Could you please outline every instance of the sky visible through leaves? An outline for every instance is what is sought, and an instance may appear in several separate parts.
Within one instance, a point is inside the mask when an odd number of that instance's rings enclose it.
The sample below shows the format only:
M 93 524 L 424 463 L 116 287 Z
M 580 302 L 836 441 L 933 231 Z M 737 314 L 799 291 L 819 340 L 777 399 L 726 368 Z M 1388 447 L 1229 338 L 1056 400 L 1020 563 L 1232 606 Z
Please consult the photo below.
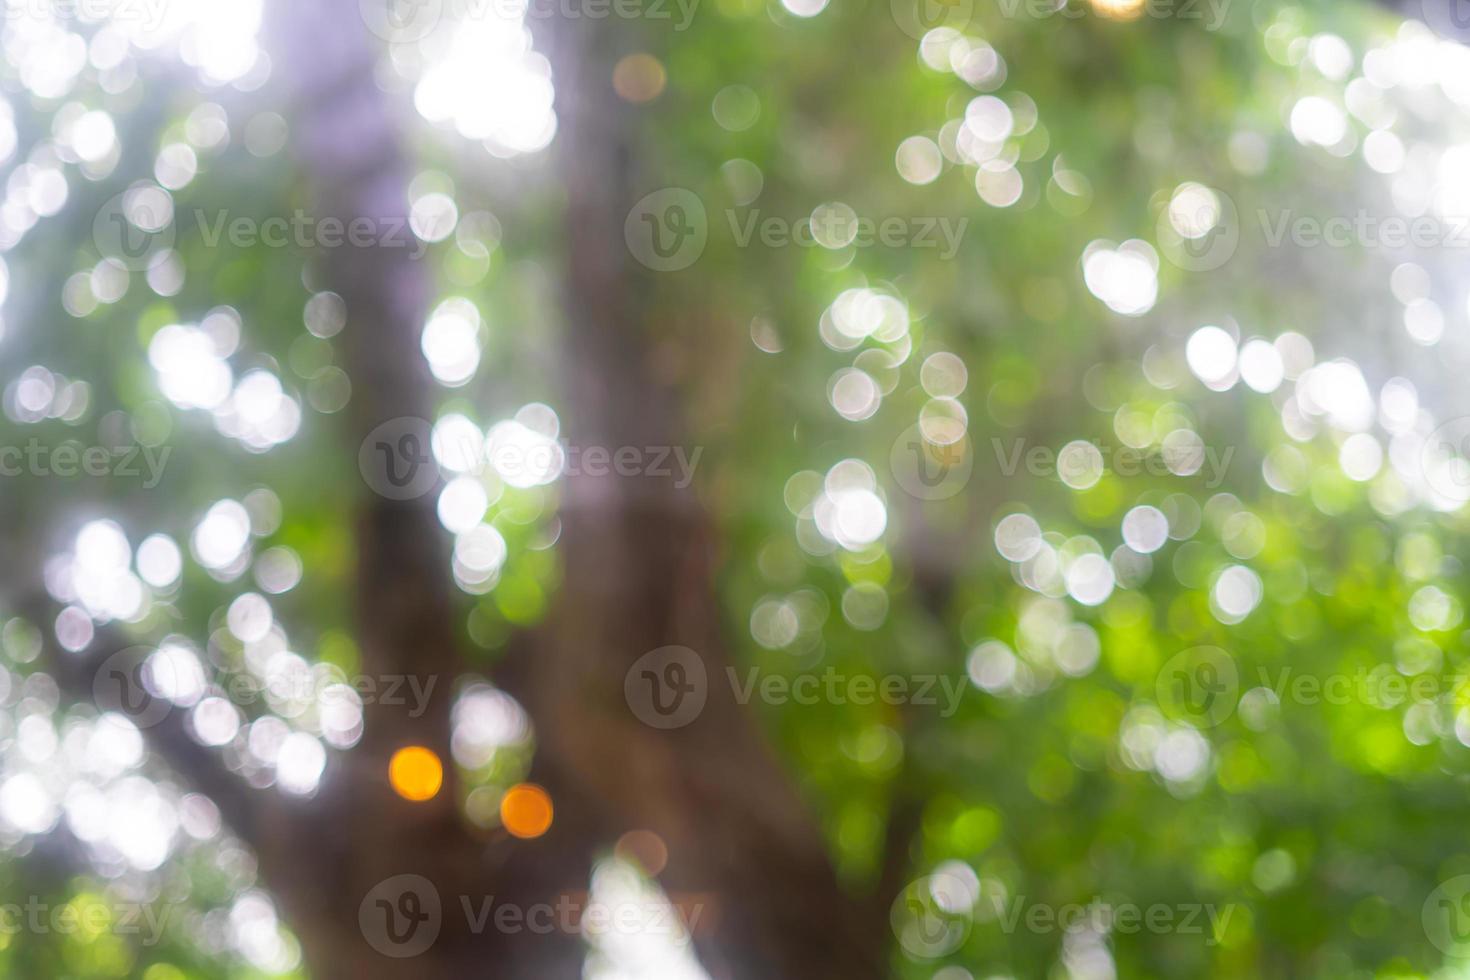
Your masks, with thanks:
M 12 0 L 0 28 L 0 515 L 9 559 L 0 573 L 0 973 L 15 977 L 306 978 L 309 935 L 286 915 L 222 802 L 165 763 L 150 740 L 172 722 L 250 790 L 311 807 L 359 749 L 369 706 L 453 697 L 448 754 L 412 745 L 371 776 L 411 802 L 454 790 L 464 821 L 481 832 L 535 841 L 564 816 L 535 778 L 540 733 L 532 713 L 493 678 L 516 634 L 545 624 L 563 584 L 562 517 L 576 477 L 665 478 L 696 495 L 721 534 L 718 599 L 731 649 L 729 669 L 682 647 L 653 651 L 630 672 L 626 708 L 654 730 L 692 724 L 716 685 L 754 713 L 814 814 L 842 887 L 866 896 L 882 877 L 895 812 L 916 811 L 898 893 L 885 897 L 889 975 L 901 977 L 1456 977 L 1470 974 L 1470 652 L 1464 593 L 1470 482 L 1470 49 L 1423 20 L 1361 2 L 926 0 L 627 0 L 602 14 L 625 48 L 608 75 L 564 81 L 551 68 L 554 4 L 457 0 L 359 9 L 408 160 L 401 222 L 341 223 L 314 213 L 299 143 L 308 138 L 261 0 Z M 562 85 L 609 86 L 637 115 L 648 166 L 618 243 L 647 296 L 652 369 L 682 400 L 678 445 L 583 445 L 568 431 L 558 349 L 567 192 L 560 179 Z M 458 675 L 391 679 L 366 673 L 353 610 L 355 499 L 432 500 L 466 657 Z M 431 296 L 416 328 L 433 411 L 343 438 L 365 385 L 345 354 L 357 316 L 324 272 L 331 250 L 368 243 L 426 268 Z M 587 901 L 684 916 L 674 927 L 586 930 L 587 978 L 701 978 L 697 915 L 659 885 L 662 840 L 634 830 L 589 869 Z M 670 710 L 658 681 L 699 696 Z

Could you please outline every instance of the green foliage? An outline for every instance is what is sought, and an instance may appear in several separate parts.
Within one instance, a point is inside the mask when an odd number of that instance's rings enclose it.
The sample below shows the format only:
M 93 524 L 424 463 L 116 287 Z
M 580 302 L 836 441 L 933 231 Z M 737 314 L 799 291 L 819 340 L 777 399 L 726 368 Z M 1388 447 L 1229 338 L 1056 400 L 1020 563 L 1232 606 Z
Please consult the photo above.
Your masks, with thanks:
M 1338 465 L 1345 433 L 1324 423 L 1284 430 L 1291 379 L 1276 394 L 1201 385 L 1182 352 L 1199 326 L 1228 322 L 1239 339 L 1301 333 L 1322 362 L 1357 357 L 1375 391 L 1398 373 L 1449 418 L 1456 379 L 1427 352 L 1383 337 L 1403 313 L 1385 284 L 1395 263 L 1369 250 L 1281 250 L 1261 241 L 1255 215 L 1275 207 L 1329 215 L 1388 200 L 1358 158 L 1300 144 L 1287 122 L 1296 99 L 1344 90 L 1309 64 L 1305 45 L 1321 31 L 1343 36 L 1357 57 L 1393 36 L 1389 15 L 1358 4 L 1230 5 L 1218 31 L 1179 17 L 1110 21 L 1074 0 L 1074 17 L 1006 17 L 1004 4 L 978 3 L 964 35 L 999 52 L 1005 70 L 978 84 L 927 63 L 884 3 L 834 4 L 810 20 L 749 0 L 710 0 L 685 33 L 618 25 L 628 46 L 660 57 L 669 86 L 640 116 L 646 188 L 686 187 L 704 202 L 710 241 L 692 268 L 639 278 L 657 313 L 646 326 L 659 368 L 684 393 L 690 444 L 705 450 L 696 489 L 726 535 L 721 592 L 743 677 L 901 678 L 910 694 L 924 678 L 937 703 L 848 698 L 756 705 L 820 815 L 842 879 L 858 895 L 878 887 L 890 824 L 913 810 L 913 843 L 898 850 L 909 878 L 937 872 L 974 883 L 973 917 L 936 957 L 894 945 L 896 976 L 1089 976 L 1090 942 L 1104 942 L 1117 977 L 1448 977 L 1464 967 L 1425 930 L 1425 905 L 1441 882 L 1470 871 L 1463 838 L 1470 732 L 1463 607 L 1464 517 L 1414 503 L 1394 471 L 1355 481 Z M 127 153 L 112 179 L 71 181 L 68 208 L 11 256 L 4 380 L 35 364 L 88 384 L 89 406 L 74 417 L 0 422 L 0 439 L 169 446 L 173 458 L 157 487 L 49 479 L 7 481 L 4 523 L 18 543 L 5 576 L 12 595 L 93 516 L 124 519 L 133 542 L 159 531 L 184 544 L 211 503 L 268 488 L 256 548 L 287 547 L 307 570 L 299 585 L 270 600 L 297 653 L 349 675 L 359 666 L 350 613 L 358 474 L 342 443 L 340 339 L 306 332 L 302 310 L 320 287 L 312 250 L 210 244 L 200 221 L 177 221 L 181 288 L 157 291 L 134 272 L 125 295 L 67 311 L 68 281 L 99 263 L 88 225 L 125 175 L 146 174 L 165 145 L 195 143 L 201 172 L 172 195 L 177 217 L 201 209 L 260 220 L 308 206 L 288 154 L 250 152 L 237 133 L 269 105 L 230 103 L 232 143 L 209 150 L 188 132 L 204 100 L 157 68 L 119 97 L 89 83 L 82 101 L 113 112 Z M 427 253 L 438 297 L 467 296 L 483 316 L 481 373 L 437 405 L 485 427 L 534 401 L 556 405 L 556 270 L 562 202 L 548 159 L 467 159 L 454 137 L 415 128 L 416 164 L 454 195 L 461 214 L 492 212 L 482 250 L 438 243 Z M 159 944 L 142 947 L 111 930 L 0 935 L 0 972 L 13 976 L 255 977 L 237 955 L 200 946 L 201 925 L 257 885 L 248 867 L 223 872 L 194 844 L 161 869 L 149 902 L 178 910 Z M 267 368 L 304 407 L 300 433 L 266 454 L 219 435 L 207 411 L 182 409 L 162 396 L 147 351 L 159 331 L 228 305 L 242 322 L 235 372 Z M 515 631 L 540 622 L 556 594 L 559 488 L 496 485 L 484 518 L 503 536 L 507 556 L 494 581 L 463 600 L 463 629 L 490 669 Z M 1198 272 L 1156 254 L 1158 298 L 1137 318 L 1116 315 L 1087 287 L 1081 263 L 1095 242 L 1154 241 L 1176 188 L 1192 180 L 1219 190 L 1239 209 L 1242 246 L 1222 267 Z M 1009 514 L 1029 514 L 1062 564 L 1119 548 L 1125 514 L 1157 506 L 1178 533 L 1092 605 L 997 553 L 997 525 Z M 942 352 L 964 363 L 962 451 L 973 471 L 962 493 L 926 502 L 905 489 L 893 453 L 933 404 L 921 367 Z M 992 156 L 1012 160 L 1023 189 L 1006 207 L 981 199 L 975 165 L 948 160 L 932 183 L 901 179 L 894 152 L 912 136 L 954 151 L 956 123 L 983 92 L 1005 101 L 1015 124 Z M 773 247 L 740 237 L 749 220 L 799 221 L 834 201 L 867 218 L 963 223 L 953 256 L 917 246 Z M 186 561 L 183 581 L 122 629 L 137 642 L 192 636 L 220 668 L 242 670 L 243 647 L 222 625 L 240 585 Z M 847 547 L 822 536 L 811 511 L 825 477 L 842 460 L 866 460 L 886 507 L 887 533 Z M 1005 921 L 1015 907 L 1094 903 L 1196 910 L 1203 928 L 1112 929 L 1104 939 Z M 1166 667 L 1201 646 L 1223 650 L 1238 678 L 1227 715 L 1207 722 L 1168 702 Z M 9 837 L 2 895 L 40 894 L 51 907 L 113 901 L 107 881 L 37 872 L 30 848 Z M 1125 472 L 1118 455 L 1083 485 L 1005 462 L 1078 440 L 1141 454 L 1143 472 Z M 899 298 L 907 326 L 835 349 L 832 304 L 850 289 Z M 859 422 L 833 411 L 833 375 L 858 367 L 884 392 L 880 410 Z M 15 607 L 4 642 L 16 690 L 38 674 L 33 610 Z M 1160 467 L 1171 432 L 1194 432 L 1220 466 L 1182 475 Z M 1238 565 L 1260 586 L 1246 615 L 1221 613 L 1220 575 Z M 505 786 L 525 773 L 529 745 L 467 774 L 475 785 Z M 32 137 L 46 129 L 56 101 L 17 96 L 17 125 Z M 51 694 L 54 730 L 96 713 Z M 980 685 L 985 663 L 1006 664 L 1022 681 Z M 1404 109 L 1406 140 L 1433 135 L 1434 125 Z M 744 126 L 724 127 L 711 108 L 723 97 Z M 1158 763 L 1166 751 L 1203 754 L 1197 765 Z M 26 528 L 35 514 L 57 518 L 44 536 Z M 1464 113 L 1438 122 L 1462 139 Z

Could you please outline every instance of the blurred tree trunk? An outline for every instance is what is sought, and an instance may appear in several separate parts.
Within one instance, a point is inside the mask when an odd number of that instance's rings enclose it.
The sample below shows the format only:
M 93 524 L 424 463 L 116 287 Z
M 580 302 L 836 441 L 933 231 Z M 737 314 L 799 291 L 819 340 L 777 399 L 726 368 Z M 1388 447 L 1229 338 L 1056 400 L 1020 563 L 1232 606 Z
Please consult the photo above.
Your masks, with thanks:
M 568 481 L 561 546 L 567 572 L 557 605 L 543 628 L 521 642 L 500 679 L 528 708 L 538 736 L 533 776 L 553 793 L 558 815 L 550 834 L 531 843 L 478 833 L 460 818 L 453 779 L 430 804 L 405 803 L 386 784 L 387 759 L 402 744 L 426 744 L 449 760 L 451 682 L 461 669 L 448 558 L 430 496 L 399 504 L 364 492 L 357 505 L 358 631 L 363 673 L 438 677 L 429 712 L 414 719 L 402 707 L 368 706 L 363 739 L 307 806 L 253 836 L 265 882 L 279 896 L 315 977 L 578 977 L 584 950 L 577 936 L 475 929 L 460 902 L 548 906 L 587 888 L 592 862 L 628 830 L 651 830 L 669 846 L 668 869 L 660 880 L 678 904 L 699 904 L 698 954 L 715 977 L 876 977 L 882 974 L 885 929 L 839 888 L 817 827 L 725 679 L 720 617 L 713 583 L 716 534 L 692 491 L 646 477 Z M 566 434 L 580 446 L 672 446 L 678 441 L 677 407 L 652 372 L 646 329 L 651 282 L 639 280 L 623 243 L 623 223 L 642 178 L 634 118 L 610 86 L 619 33 L 606 22 L 581 19 L 551 25 L 561 126 L 556 149 L 567 194 L 565 295 Z M 391 105 L 374 78 L 380 43 L 364 29 L 356 0 L 281 1 L 273 51 L 298 102 L 286 112 L 319 218 L 402 220 L 408 171 Z M 428 296 L 427 273 L 405 248 L 325 249 L 322 285 L 345 298 L 349 321 L 339 341 L 354 382 L 349 451 L 381 422 L 401 416 L 432 417 L 434 387 L 417 347 Z M 708 704 L 696 722 L 676 732 L 641 725 L 624 700 L 624 677 L 641 654 L 676 642 L 701 653 L 710 679 Z M 364 938 L 359 905 L 379 882 L 405 873 L 431 880 L 441 900 L 441 933 L 429 950 L 406 960 L 379 955 Z
M 374 702 L 364 706 L 364 738 L 329 771 L 318 796 L 302 808 L 295 828 L 255 841 L 266 883 L 279 896 L 305 947 L 305 957 L 314 978 L 485 976 L 487 963 L 479 948 L 495 934 L 472 935 L 458 897 L 500 894 L 488 870 L 497 855 L 496 842 L 477 840 L 460 817 L 451 766 L 440 794 L 428 803 L 409 803 L 392 792 L 387 779 L 388 760 L 396 749 L 409 744 L 427 745 L 448 761 L 452 686 L 461 664 L 445 547 L 430 494 L 408 501 L 389 501 L 365 488 L 343 504 L 356 509 L 357 637 L 365 676 L 415 675 L 436 680 L 427 711 L 415 719 L 407 707 Z M 284 109 L 317 218 L 370 219 L 378 233 L 406 226 L 408 169 L 391 104 L 375 80 L 381 44 L 366 29 L 356 0 L 278 2 L 272 50 L 293 103 Z M 349 317 L 338 344 L 354 383 L 342 448 L 351 455 L 379 424 L 398 418 L 432 418 L 433 383 L 417 342 L 431 289 L 427 271 L 402 242 L 389 244 L 322 249 L 315 279 L 344 298 Z M 359 905 L 380 882 L 401 874 L 421 875 L 437 888 L 442 910 L 439 938 L 423 953 L 403 960 L 381 956 L 364 938 Z
M 603 842 L 634 829 L 655 831 L 669 848 L 668 869 L 659 880 L 676 899 L 709 901 L 703 915 L 719 924 L 695 937 L 703 963 L 715 976 L 856 978 L 880 975 L 886 923 L 875 934 L 838 885 L 820 831 L 726 678 L 727 659 L 714 573 L 719 559 L 718 532 L 693 488 L 676 489 L 672 477 L 569 475 L 562 512 L 564 577 L 550 621 L 519 664 L 515 687 L 538 725 L 538 765 L 557 794 L 603 822 Z M 656 275 L 633 260 L 624 238 L 625 222 L 638 199 L 658 188 L 658 161 L 648 160 L 639 109 L 618 97 L 611 82 L 620 57 L 639 50 L 637 33 L 607 21 L 575 18 L 548 23 L 539 42 L 552 59 L 557 90 L 559 176 L 566 193 L 563 311 L 564 430 L 572 445 L 608 449 L 684 446 L 680 404 L 655 367 L 659 343 L 698 343 L 709 316 L 693 310 L 673 324 L 659 322 Z M 696 721 L 675 730 L 657 730 L 639 721 L 625 699 L 625 679 L 640 656 L 673 643 L 693 649 L 704 663 L 707 700 Z

